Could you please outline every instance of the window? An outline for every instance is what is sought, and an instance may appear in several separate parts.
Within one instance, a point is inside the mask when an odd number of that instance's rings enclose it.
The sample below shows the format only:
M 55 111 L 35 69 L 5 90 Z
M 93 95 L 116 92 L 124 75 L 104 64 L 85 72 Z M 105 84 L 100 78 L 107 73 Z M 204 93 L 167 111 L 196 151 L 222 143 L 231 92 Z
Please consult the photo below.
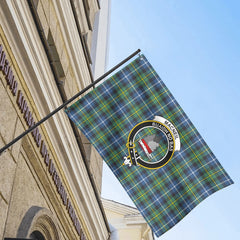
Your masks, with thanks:
M 42 232 L 36 231 L 34 231 L 30 236 L 31 239 L 36 240 L 45 240 L 44 236 L 40 233 Z
M 36 206 L 32 206 L 26 213 L 22 220 L 17 232 L 17 239 L 21 239 L 44 240 L 59 240 L 58 230 L 57 225 L 58 227 L 58 223 L 57 219 L 50 210 L 40 207 Z
M 47 40 L 49 48 L 51 59 L 52 62 L 51 63 L 54 67 L 56 71 L 58 79 L 64 79 L 65 77 L 64 71 L 62 65 L 60 61 L 59 55 L 56 47 L 50 30 L 49 29 Z
M 90 17 L 90 9 L 89 4 L 87 0 L 83 0 L 83 3 L 86 17 L 89 29 L 92 30 L 92 27 Z

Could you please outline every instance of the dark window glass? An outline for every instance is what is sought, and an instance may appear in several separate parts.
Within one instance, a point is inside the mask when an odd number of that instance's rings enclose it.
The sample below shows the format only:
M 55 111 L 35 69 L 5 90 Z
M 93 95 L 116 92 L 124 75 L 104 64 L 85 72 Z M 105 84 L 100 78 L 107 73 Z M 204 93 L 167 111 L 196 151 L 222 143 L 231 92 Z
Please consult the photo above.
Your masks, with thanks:
M 44 236 L 38 231 L 34 231 L 30 236 L 31 239 L 36 240 L 45 240 Z

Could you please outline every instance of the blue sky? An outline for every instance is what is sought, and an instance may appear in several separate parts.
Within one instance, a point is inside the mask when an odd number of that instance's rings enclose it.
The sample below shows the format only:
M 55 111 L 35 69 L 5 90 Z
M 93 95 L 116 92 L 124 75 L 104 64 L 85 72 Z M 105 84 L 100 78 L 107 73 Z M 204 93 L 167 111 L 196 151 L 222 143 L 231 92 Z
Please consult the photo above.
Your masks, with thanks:
M 208 0 L 181 0 L 149 0 L 112 0 L 109 48 L 109 69 L 139 48 L 153 66 L 212 150 L 233 180 L 235 184 L 216 193 L 205 200 L 173 228 L 158 239 L 169 240 L 175 239 L 182 240 L 213 240 L 240 239 L 240 224 L 239 220 L 240 212 L 240 161 L 238 152 L 239 148 L 240 129 L 239 125 L 240 113 L 239 105 L 240 101 L 240 83 L 239 79 L 240 73 L 240 1 Z M 104 167 L 102 196 L 122 203 L 132 205 L 131 201 L 109 169 Z

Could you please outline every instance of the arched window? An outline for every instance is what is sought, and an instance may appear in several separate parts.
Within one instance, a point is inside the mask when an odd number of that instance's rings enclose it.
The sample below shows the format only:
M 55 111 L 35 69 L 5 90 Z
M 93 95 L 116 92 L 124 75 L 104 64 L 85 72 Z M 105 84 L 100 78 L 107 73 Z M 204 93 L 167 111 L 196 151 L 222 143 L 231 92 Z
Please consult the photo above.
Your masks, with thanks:
M 31 233 L 30 238 L 34 240 L 45 240 L 45 239 L 41 232 L 37 231 L 33 231 L 35 232 Z
M 57 225 L 58 225 L 57 220 L 51 212 L 47 209 L 42 208 L 37 206 L 32 206 L 26 213 L 24 217 L 23 218 L 18 230 L 17 237 L 22 238 L 29 238 L 35 240 L 59 240 L 58 229 Z

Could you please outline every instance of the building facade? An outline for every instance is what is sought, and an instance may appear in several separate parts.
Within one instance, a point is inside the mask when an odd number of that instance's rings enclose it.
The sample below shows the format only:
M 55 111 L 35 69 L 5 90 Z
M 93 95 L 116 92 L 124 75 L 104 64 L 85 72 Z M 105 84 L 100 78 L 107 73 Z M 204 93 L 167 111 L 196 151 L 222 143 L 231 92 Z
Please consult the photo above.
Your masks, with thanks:
M 0 141 L 1 148 L 92 82 L 96 72 L 104 71 L 107 52 L 107 24 L 104 28 L 101 22 L 101 10 L 104 15 L 109 14 L 109 0 L 102 11 L 99 0 L 1 0 L 0 9 Z M 110 230 L 100 198 L 102 173 L 102 160 L 81 133 L 70 121 L 62 109 L 51 118 L 14 144 L 1 154 L 0 159 L 0 239 L 38 239 L 42 240 L 75 239 L 109 239 Z M 99 54 L 99 42 L 98 34 L 104 34 L 101 40 L 106 49 Z
M 133 207 L 126 205 L 110 200 L 106 199 L 102 199 L 103 204 L 107 217 L 109 221 L 112 234 L 111 235 L 111 240 L 154 240 L 154 236 L 151 229 L 145 220 L 137 209 Z

